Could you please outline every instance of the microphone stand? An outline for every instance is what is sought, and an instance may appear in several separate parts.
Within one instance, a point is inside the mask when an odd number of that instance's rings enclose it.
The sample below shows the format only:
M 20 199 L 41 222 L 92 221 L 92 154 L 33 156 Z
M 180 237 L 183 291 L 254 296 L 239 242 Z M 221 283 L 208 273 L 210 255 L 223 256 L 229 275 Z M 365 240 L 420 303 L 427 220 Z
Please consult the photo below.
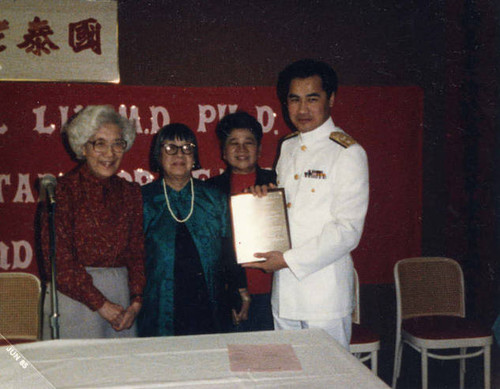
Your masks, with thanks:
M 59 339 L 59 312 L 56 279 L 56 243 L 55 224 L 54 220 L 55 216 L 55 208 L 56 204 L 55 200 L 49 198 L 48 203 L 49 244 L 49 256 L 51 264 L 51 302 L 52 314 L 50 318 L 51 334 L 52 339 Z

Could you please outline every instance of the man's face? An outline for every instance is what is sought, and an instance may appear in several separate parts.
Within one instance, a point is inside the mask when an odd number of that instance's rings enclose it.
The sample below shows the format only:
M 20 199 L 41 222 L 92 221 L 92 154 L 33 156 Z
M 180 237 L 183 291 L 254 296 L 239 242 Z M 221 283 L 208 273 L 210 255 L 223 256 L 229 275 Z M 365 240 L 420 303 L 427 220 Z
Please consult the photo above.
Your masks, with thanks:
M 315 75 L 307 78 L 296 78 L 291 81 L 287 98 L 287 104 L 289 116 L 291 121 L 298 131 L 305 133 L 314 130 L 323 124 L 330 117 L 330 110 L 333 105 L 334 99 L 334 93 L 328 99 L 326 93 L 322 87 L 322 82 L 320 76 Z

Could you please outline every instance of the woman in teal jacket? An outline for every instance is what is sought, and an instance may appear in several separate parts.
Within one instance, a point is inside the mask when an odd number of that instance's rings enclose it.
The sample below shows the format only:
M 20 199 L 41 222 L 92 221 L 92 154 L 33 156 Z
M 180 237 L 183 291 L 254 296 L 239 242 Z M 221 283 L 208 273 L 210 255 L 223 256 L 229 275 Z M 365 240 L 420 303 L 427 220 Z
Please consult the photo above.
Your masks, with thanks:
M 244 293 L 246 285 L 232 254 L 231 237 L 227 200 L 219 190 L 191 177 L 192 170 L 199 167 L 196 139 L 194 133 L 184 124 L 171 124 L 162 128 L 156 137 L 153 148 L 152 157 L 161 175 L 160 179 L 143 187 L 143 203 L 146 258 L 146 286 L 144 291 L 143 306 L 138 321 L 140 336 L 187 335 L 222 332 L 229 325 L 224 321 L 231 316 L 223 307 L 224 288 L 237 288 Z

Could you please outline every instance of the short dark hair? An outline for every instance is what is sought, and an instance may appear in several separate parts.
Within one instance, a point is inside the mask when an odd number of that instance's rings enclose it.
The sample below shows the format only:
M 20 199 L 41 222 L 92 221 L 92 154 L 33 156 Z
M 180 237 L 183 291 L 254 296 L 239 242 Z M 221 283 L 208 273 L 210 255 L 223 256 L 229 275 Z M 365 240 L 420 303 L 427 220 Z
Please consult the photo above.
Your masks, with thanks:
M 232 130 L 239 128 L 247 129 L 253 134 L 257 142 L 258 146 L 260 146 L 263 135 L 263 131 L 262 126 L 254 117 L 246 112 L 242 111 L 240 111 L 227 115 L 217 124 L 216 131 L 217 136 L 220 142 L 221 148 L 224 148 L 226 141 L 230 134 Z
M 289 65 L 279 73 L 277 85 L 277 95 L 282 105 L 286 104 L 289 91 L 290 84 L 293 79 L 299 78 L 303 79 L 317 75 L 322 79 L 322 87 L 329 99 L 332 94 L 337 92 L 338 86 L 338 78 L 336 73 L 331 66 L 324 62 L 311 59 L 302 59 Z
M 201 167 L 199 162 L 198 145 L 194 132 L 186 125 L 179 123 L 172 123 L 161 128 L 159 132 L 156 134 L 152 151 L 151 163 L 153 171 L 162 172 L 161 155 L 162 144 L 165 140 L 172 141 L 179 140 L 189 142 L 195 144 L 194 155 L 194 165 L 193 169 L 198 169 Z

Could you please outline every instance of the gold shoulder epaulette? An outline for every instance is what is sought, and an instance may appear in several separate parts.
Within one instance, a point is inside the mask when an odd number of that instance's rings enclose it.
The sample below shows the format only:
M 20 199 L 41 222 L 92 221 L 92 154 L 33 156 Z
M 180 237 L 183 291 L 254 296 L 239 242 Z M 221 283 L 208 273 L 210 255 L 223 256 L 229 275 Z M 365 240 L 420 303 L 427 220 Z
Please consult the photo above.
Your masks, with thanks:
M 342 132 L 332 132 L 329 138 L 343 147 L 346 148 L 350 147 L 352 145 L 357 143 L 355 139 L 348 135 Z
M 283 142 L 284 141 L 299 135 L 299 131 L 296 131 L 292 133 L 287 135 L 283 138 Z

